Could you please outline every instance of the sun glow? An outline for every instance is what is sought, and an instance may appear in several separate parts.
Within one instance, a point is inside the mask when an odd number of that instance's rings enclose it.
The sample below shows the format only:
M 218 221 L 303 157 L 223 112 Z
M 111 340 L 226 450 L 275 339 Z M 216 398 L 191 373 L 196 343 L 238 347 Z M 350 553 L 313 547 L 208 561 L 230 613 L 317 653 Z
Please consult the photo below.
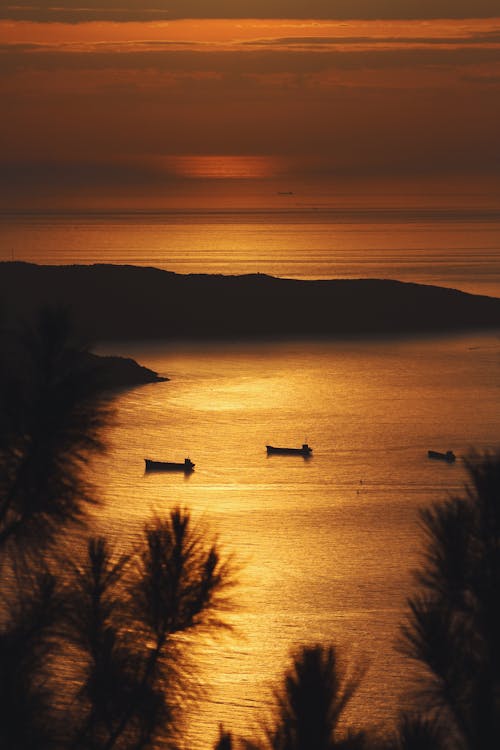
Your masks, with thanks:
M 223 155 L 198 155 L 194 156 L 171 156 L 166 159 L 167 168 L 177 176 L 185 178 L 232 179 L 264 179 L 278 176 L 280 172 L 280 161 L 277 157 L 261 156 Z

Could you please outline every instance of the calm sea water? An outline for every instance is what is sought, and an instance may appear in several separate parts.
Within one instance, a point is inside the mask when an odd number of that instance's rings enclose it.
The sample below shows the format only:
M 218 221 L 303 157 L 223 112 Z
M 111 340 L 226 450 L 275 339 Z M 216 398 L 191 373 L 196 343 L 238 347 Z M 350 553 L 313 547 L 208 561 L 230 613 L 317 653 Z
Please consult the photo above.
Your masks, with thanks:
M 412 340 L 280 342 L 137 346 L 121 345 L 118 353 L 130 355 L 172 379 L 168 382 L 138 388 L 118 397 L 115 425 L 109 430 L 110 452 L 91 467 L 104 502 L 96 519 L 122 546 L 135 541 L 144 520 L 178 505 L 189 507 L 195 518 L 218 535 L 222 549 L 235 554 L 242 566 L 234 596 L 238 606 L 231 616 L 235 632 L 203 644 L 197 659 L 207 699 L 188 712 L 187 748 L 209 750 L 219 723 L 250 737 L 268 710 L 270 695 L 285 667 L 290 649 L 300 643 L 338 643 L 349 664 L 364 664 L 367 672 L 349 711 L 349 721 L 388 727 L 400 706 L 405 704 L 414 669 L 394 648 L 412 585 L 411 571 L 417 564 L 423 546 L 417 520 L 419 507 L 462 491 L 466 475 L 460 458 L 454 466 L 428 460 L 427 449 L 452 450 L 461 458 L 472 448 L 494 450 L 499 446 L 498 411 L 500 392 L 500 335 Z M 144 457 L 181 461 L 188 455 L 197 464 L 193 475 L 144 474 Z M 265 444 L 299 445 L 306 439 L 313 448 L 313 457 L 307 461 L 298 456 L 266 456 Z
M 109 262 L 152 265 L 181 273 L 263 273 L 294 278 L 389 278 L 448 286 L 477 293 L 500 296 L 500 213 L 495 211 L 409 210 L 350 211 L 312 210 L 301 211 L 179 212 L 150 214 L 58 215 L 3 216 L 0 225 L 0 259 L 56 264 Z

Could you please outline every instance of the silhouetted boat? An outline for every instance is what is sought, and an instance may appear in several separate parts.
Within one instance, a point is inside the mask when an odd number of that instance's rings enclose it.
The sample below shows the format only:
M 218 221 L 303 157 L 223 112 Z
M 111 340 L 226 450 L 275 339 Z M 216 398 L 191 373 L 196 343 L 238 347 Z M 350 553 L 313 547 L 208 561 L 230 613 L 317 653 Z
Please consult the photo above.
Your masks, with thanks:
M 145 471 L 182 471 L 185 473 L 189 473 L 193 471 L 195 465 L 189 458 L 185 458 L 184 463 L 168 462 L 156 461 L 148 459 L 145 459 Z
M 455 461 L 456 457 L 453 451 L 449 450 L 445 452 L 441 452 L 430 450 L 428 452 L 428 457 L 432 459 L 436 459 L 445 461 L 451 463 Z
M 299 448 L 277 447 L 266 445 L 267 455 L 275 454 L 279 454 L 283 455 L 296 454 L 304 456 L 309 456 L 312 452 L 312 448 L 309 447 L 307 443 Z

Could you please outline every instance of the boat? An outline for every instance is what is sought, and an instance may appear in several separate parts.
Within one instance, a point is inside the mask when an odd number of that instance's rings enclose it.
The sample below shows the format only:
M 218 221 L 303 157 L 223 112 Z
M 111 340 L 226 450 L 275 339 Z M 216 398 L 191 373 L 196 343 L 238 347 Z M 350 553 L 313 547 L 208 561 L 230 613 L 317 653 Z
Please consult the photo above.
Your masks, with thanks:
M 444 461 L 451 463 L 455 462 L 456 457 L 453 451 L 449 450 L 445 452 L 441 452 L 430 450 L 428 452 L 428 457 L 432 459 L 436 459 Z
M 287 455 L 293 454 L 297 455 L 301 455 L 308 458 L 312 452 L 312 448 L 306 443 L 299 448 L 287 447 L 275 447 L 270 445 L 266 445 L 267 454 L 270 455 L 274 454 Z
M 183 463 L 157 461 L 149 459 L 145 459 L 145 472 L 156 471 L 181 471 L 185 473 L 191 473 L 194 469 L 195 464 L 188 458 L 185 458 Z

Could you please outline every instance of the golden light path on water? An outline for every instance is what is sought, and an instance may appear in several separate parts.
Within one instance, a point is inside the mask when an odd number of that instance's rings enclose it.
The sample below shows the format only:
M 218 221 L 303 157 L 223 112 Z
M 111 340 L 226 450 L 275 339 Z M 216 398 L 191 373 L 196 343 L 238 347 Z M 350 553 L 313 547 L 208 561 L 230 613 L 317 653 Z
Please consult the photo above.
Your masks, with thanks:
M 143 523 L 154 512 L 163 514 L 176 505 L 190 508 L 195 519 L 218 536 L 222 548 L 241 563 L 231 616 L 235 631 L 203 643 L 195 657 L 206 699 L 187 711 L 186 747 L 199 750 L 211 749 L 219 723 L 250 738 L 269 709 L 270 697 L 284 669 L 291 647 L 304 643 L 338 643 L 348 663 L 368 669 L 346 718 L 357 725 L 388 727 L 406 698 L 414 668 L 394 648 L 411 586 L 411 570 L 417 565 L 421 548 L 416 514 L 420 506 L 462 490 L 465 474 L 461 459 L 454 466 L 427 460 L 427 449 L 452 450 L 462 457 L 473 447 L 494 450 L 498 444 L 500 337 L 471 335 L 446 339 L 399 341 L 277 342 L 139 346 L 125 343 L 113 351 L 130 355 L 172 380 L 135 389 L 118 396 L 115 424 L 109 429 L 110 452 L 91 467 L 104 501 L 96 516 L 96 526 L 106 529 L 121 548 L 136 543 Z M 181 461 L 188 455 L 197 464 L 193 474 L 144 474 L 144 458 Z M 314 450 L 309 462 L 298 456 L 266 456 L 265 444 L 299 445 L 306 439 Z

